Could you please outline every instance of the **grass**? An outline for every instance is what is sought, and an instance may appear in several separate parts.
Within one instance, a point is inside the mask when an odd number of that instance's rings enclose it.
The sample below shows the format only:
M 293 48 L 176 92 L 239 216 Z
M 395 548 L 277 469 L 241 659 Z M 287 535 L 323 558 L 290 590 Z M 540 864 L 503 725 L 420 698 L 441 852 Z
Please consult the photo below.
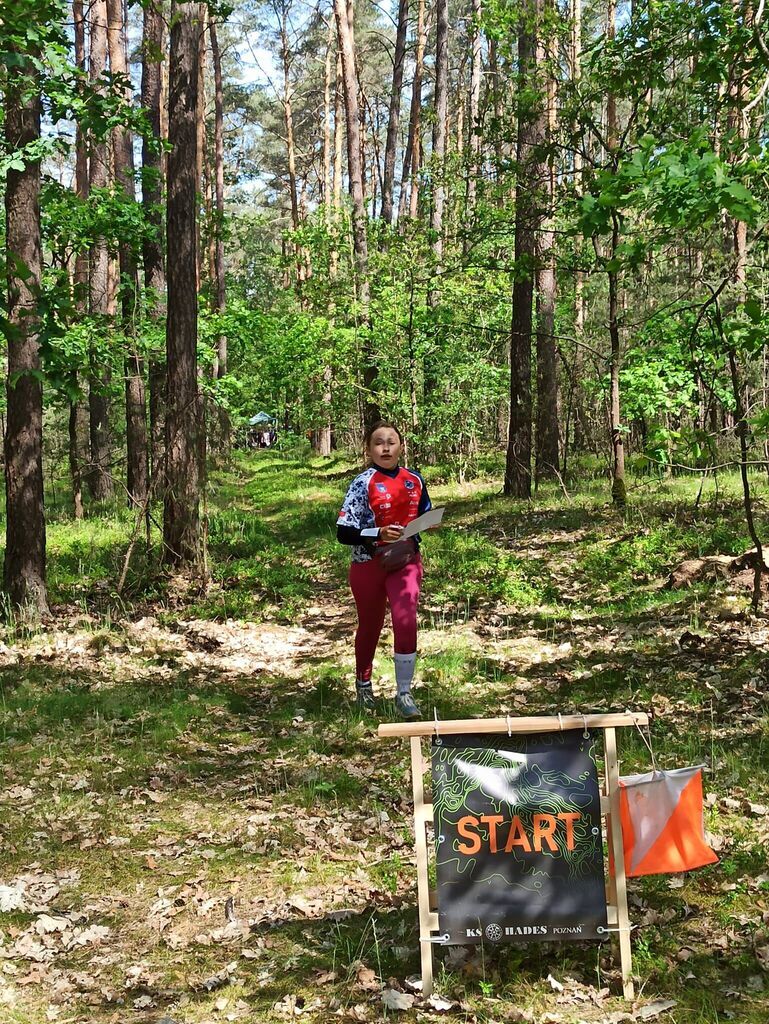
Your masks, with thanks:
M 31 635 L 6 624 L 0 672 L 0 886 L 23 879 L 30 896 L 23 908 L 0 913 L 0 944 L 8 955 L 0 982 L 0 1019 L 18 1024 L 139 1022 L 281 1021 L 300 1009 L 308 1022 L 384 1019 L 379 984 L 419 972 L 406 750 L 374 738 L 375 719 L 358 714 L 351 702 L 347 552 L 335 543 L 333 526 L 343 491 L 355 467 L 341 459 L 300 461 L 262 453 L 237 457 L 233 469 L 213 475 L 209 500 L 210 588 L 167 577 L 137 548 L 125 595 L 114 597 L 133 522 L 126 510 L 106 508 L 79 525 L 54 514 L 49 530 L 52 595 L 60 610 L 53 626 Z M 449 507 L 448 528 L 425 539 L 426 580 L 418 677 L 424 706 L 444 718 L 633 707 L 654 709 L 653 741 L 659 766 L 706 763 L 707 827 L 721 842 L 719 866 L 687 876 L 680 890 L 663 877 L 631 882 L 634 962 L 643 997 L 676 1000 L 660 1024 L 764 1023 L 769 1005 L 761 951 L 767 946 L 766 817 L 745 811 L 746 802 L 769 805 L 768 637 L 761 622 L 722 622 L 723 585 L 700 584 L 685 592 L 663 589 L 668 572 L 685 557 L 742 551 L 747 545 L 736 478 L 708 487 L 695 509 L 696 487 L 686 480 L 637 481 L 626 515 L 610 509 L 604 482 L 593 482 L 570 497 L 543 487 L 531 503 L 508 503 L 493 477 L 457 487 L 428 470 L 433 501 Z M 464 960 L 439 953 L 439 989 L 460 1003 L 465 1020 L 514 1020 L 518 1009 L 539 1020 L 597 1021 L 624 1008 L 616 993 L 617 967 L 605 946 L 533 945 L 471 950 Z M 41 940 L 35 929 L 41 911 L 69 918 L 68 932 L 96 925 L 111 929 L 107 942 L 65 945 L 54 931 L 41 961 L 13 950 L 23 936 Z M 648 769 L 649 754 L 639 734 L 621 735 L 623 773 Z M 384 643 L 374 676 L 383 718 L 391 715 L 392 672 Z M 766 526 L 765 487 L 757 477 L 759 527 Z M 550 973 L 566 987 L 560 1003 L 546 978 Z

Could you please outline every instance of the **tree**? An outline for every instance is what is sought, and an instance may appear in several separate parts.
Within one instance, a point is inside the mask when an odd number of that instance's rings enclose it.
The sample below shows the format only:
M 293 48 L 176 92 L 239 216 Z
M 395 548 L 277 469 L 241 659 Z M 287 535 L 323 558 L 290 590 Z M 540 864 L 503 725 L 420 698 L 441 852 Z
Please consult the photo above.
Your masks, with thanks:
M 622 352 L 619 319 L 619 295 L 620 283 L 619 270 L 614 266 L 620 241 L 620 226 L 618 214 L 614 210 L 613 215 L 608 270 L 608 318 L 611 347 L 610 366 L 610 421 L 613 460 L 612 465 L 612 501 L 620 508 L 626 505 L 624 434 L 621 417 L 620 378 Z M 606 141 L 607 155 L 616 168 L 618 150 L 619 132 L 616 97 L 613 90 L 609 90 L 606 100 Z M 616 38 L 616 0 L 608 0 L 606 37 L 609 44 Z
M 481 146 L 481 135 L 482 127 L 479 123 L 482 71 L 482 37 L 481 32 L 482 10 L 482 0 L 473 0 L 472 49 L 472 62 L 469 103 L 469 131 L 470 135 L 469 146 L 472 159 L 468 165 L 465 209 L 467 218 L 473 218 L 475 211 L 477 184 Z M 464 254 L 469 252 L 471 235 L 468 230 L 464 243 Z
M 84 422 L 85 412 L 80 396 L 70 399 L 68 428 L 69 436 L 69 459 L 72 488 L 73 511 L 76 519 L 82 519 L 84 515 L 82 492 L 84 454 L 82 450 L 81 435 L 85 435 L 88 425 Z M 85 133 L 79 121 L 76 125 L 75 182 L 75 193 L 84 205 L 88 194 L 88 158 Z M 72 0 L 76 68 L 85 76 L 86 71 L 85 38 L 86 24 L 82 0 Z M 73 277 L 75 305 L 81 314 L 85 314 L 88 283 L 88 261 L 85 253 L 79 250 L 76 254 Z M 73 382 L 77 388 L 77 373 Z
M 406 148 L 404 153 L 399 206 L 399 220 L 403 221 L 407 209 L 412 220 L 418 216 L 419 176 L 422 161 L 421 142 L 421 126 L 422 86 L 424 70 L 424 59 L 426 44 L 425 0 L 418 0 L 417 30 L 417 39 L 414 74 L 411 94 L 409 124 Z
M 449 19 L 448 0 L 437 0 L 435 75 L 435 117 L 433 129 L 433 179 L 431 221 L 430 226 L 434 234 L 433 245 L 437 263 L 437 272 L 440 273 L 443 250 L 443 213 L 445 198 L 445 165 L 447 132 L 449 60 L 448 51 Z M 436 293 L 433 289 L 431 295 L 436 298 Z
M 537 146 L 541 139 L 541 97 L 536 93 L 537 51 L 537 37 L 543 0 L 531 0 L 521 6 L 518 34 L 517 169 L 515 200 L 515 234 L 514 251 L 515 261 L 512 297 L 510 362 L 510 415 L 504 487 L 505 496 L 528 498 L 531 493 L 531 434 L 532 418 L 530 381 L 534 285 L 534 270 L 536 263 L 539 214 Z
M 169 135 L 167 220 L 168 294 L 166 341 L 167 348 L 168 400 L 166 419 L 166 476 L 164 496 L 164 561 L 173 565 L 198 562 L 201 554 L 199 508 L 200 494 L 198 453 L 200 445 L 201 417 L 197 370 L 197 230 L 197 126 L 199 35 L 201 29 L 198 4 L 193 2 L 174 2 L 172 6 L 169 90 Z
M 146 227 L 143 238 L 144 285 L 150 319 L 156 326 L 161 323 L 165 315 L 165 296 L 166 286 L 163 244 L 162 211 L 163 189 L 161 114 L 162 68 L 164 49 L 164 20 L 161 8 L 161 0 L 151 0 L 144 7 L 142 56 L 141 102 L 147 113 L 151 134 L 144 138 L 142 144 L 142 205 Z M 153 478 L 158 474 L 164 445 L 166 377 L 165 361 L 154 355 L 150 361 L 149 370 L 151 458 L 151 471 Z
M 557 477 L 559 464 L 559 426 L 558 379 L 555 334 L 555 309 L 557 284 L 555 258 L 555 237 L 553 227 L 555 197 L 555 147 L 556 109 L 555 54 L 545 50 L 544 44 L 540 43 L 540 63 L 544 70 L 546 101 L 544 128 L 545 155 L 540 164 L 544 190 L 544 220 L 538 241 L 537 300 L 537 386 L 535 472 L 537 482 Z M 552 0 L 546 0 L 544 12 L 552 27 L 554 7 Z M 546 38 L 553 32 L 551 28 L 540 34 Z
M 392 223 L 393 211 L 393 190 L 394 186 L 397 142 L 400 116 L 400 106 L 403 81 L 403 73 L 405 60 L 409 5 L 408 0 L 399 0 L 398 9 L 396 39 L 393 61 L 393 71 L 388 118 L 387 136 L 385 149 L 381 212 L 382 219 L 388 224 Z
M 89 421 L 91 460 L 88 482 L 91 496 L 98 500 L 108 499 L 113 493 L 108 391 L 110 383 L 110 369 L 100 364 L 95 353 L 91 362 L 89 385 Z M 98 330 L 106 333 L 111 327 L 109 292 L 109 256 L 106 242 L 103 236 L 98 236 L 92 246 L 89 276 L 89 306 L 91 315 L 98 321 Z M 89 74 L 92 85 L 96 90 L 106 90 L 107 44 L 107 0 L 93 0 L 90 10 L 90 51 Z M 106 138 L 94 134 L 90 141 L 89 190 L 91 196 L 107 188 L 109 177 L 108 150 Z
M 334 0 L 334 6 L 339 48 L 341 53 L 346 117 L 349 186 L 352 200 L 353 247 L 355 258 L 358 323 L 362 338 L 363 383 L 364 395 L 364 422 L 369 423 L 379 418 L 379 409 L 374 394 L 377 372 L 370 346 L 369 317 L 370 291 L 368 261 L 367 224 L 363 193 L 363 170 L 361 158 L 360 118 L 351 0 L 349 5 L 343 0 Z
M 5 138 L 8 151 L 15 155 L 6 175 L 5 207 L 6 225 L 7 319 L 8 364 L 7 379 L 7 422 L 4 442 L 7 520 L 3 586 L 12 604 L 35 617 L 47 614 L 46 541 L 43 489 L 42 446 L 43 395 L 41 382 L 39 297 L 42 269 L 40 206 L 40 167 L 41 89 L 36 65 L 40 51 L 36 19 L 28 3 L 14 9 L 17 19 L 15 32 L 6 49 L 15 59 L 8 66 L 5 88 Z
M 122 239 L 119 251 L 119 262 L 121 281 L 122 325 L 127 351 L 124 363 L 125 369 L 126 434 L 127 448 L 127 486 L 129 503 L 142 507 L 146 502 L 149 489 L 146 408 L 143 361 L 139 355 L 136 331 L 138 288 L 138 274 L 132 239 Z M 111 73 L 121 81 L 124 102 L 130 107 L 132 96 L 127 58 L 122 0 L 108 0 L 108 38 Z M 118 126 L 113 132 L 115 180 L 127 202 L 136 203 L 135 176 L 132 134 L 127 128 Z

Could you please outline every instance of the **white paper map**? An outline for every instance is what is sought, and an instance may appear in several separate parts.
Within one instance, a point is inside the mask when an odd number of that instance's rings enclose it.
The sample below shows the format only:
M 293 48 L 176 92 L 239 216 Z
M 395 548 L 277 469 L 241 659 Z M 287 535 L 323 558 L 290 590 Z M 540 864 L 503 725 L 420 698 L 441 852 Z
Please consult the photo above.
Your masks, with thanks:
M 400 539 L 406 539 L 426 530 L 439 526 L 442 520 L 445 509 L 445 507 L 433 509 L 425 513 L 414 520 L 406 527 Z

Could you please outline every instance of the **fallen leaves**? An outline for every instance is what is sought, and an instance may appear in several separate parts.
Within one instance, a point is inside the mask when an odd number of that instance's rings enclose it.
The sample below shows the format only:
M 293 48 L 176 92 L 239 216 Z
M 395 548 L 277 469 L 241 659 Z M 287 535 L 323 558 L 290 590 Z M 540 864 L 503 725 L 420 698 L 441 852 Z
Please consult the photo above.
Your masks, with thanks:
M 382 992 L 382 1002 L 386 1008 L 393 1010 L 400 1011 L 408 1010 L 412 1008 L 416 997 L 412 995 L 393 988 L 387 987 Z
M 670 1010 L 674 1008 L 677 1004 L 676 1000 L 656 1000 L 637 1009 L 632 1016 L 634 1020 L 643 1022 L 653 1020 Z

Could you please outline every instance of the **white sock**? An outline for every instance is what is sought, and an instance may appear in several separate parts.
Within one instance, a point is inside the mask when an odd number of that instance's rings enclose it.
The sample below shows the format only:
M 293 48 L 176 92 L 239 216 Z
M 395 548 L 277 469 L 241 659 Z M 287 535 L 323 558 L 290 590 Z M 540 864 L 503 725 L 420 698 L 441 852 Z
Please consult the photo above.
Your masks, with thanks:
M 372 680 L 364 680 L 356 679 L 356 688 L 359 689 L 365 688 L 372 689 Z
M 394 653 L 395 673 L 398 697 L 404 694 L 410 692 L 415 669 L 416 653 L 404 654 Z

